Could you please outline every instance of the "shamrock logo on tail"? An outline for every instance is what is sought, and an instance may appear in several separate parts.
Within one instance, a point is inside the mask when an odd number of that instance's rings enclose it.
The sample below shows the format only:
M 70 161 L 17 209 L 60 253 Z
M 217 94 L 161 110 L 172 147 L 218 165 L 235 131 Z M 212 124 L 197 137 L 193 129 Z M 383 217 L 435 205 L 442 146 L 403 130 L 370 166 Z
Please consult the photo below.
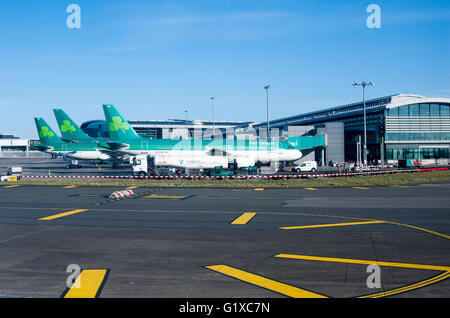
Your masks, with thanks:
M 66 120 L 64 120 L 63 123 L 63 125 L 61 125 L 61 130 L 63 133 L 68 132 L 72 133 L 75 132 L 76 129 L 75 128 L 73 125 L 71 125 L 70 121 Z
M 109 125 L 110 130 L 113 131 L 118 131 L 119 129 L 123 131 L 121 132 L 124 132 L 129 129 L 129 127 L 127 123 L 122 121 L 122 119 L 118 116 L 114 116 L 113 118 L 112 116 L 112 121 Z
M 42 138 L 49 137 L 47 138 L 51 138 L 55 135 L 54 134 L 47 126 L 43 126 L 40 131 L 39 134 L 40 137 Z

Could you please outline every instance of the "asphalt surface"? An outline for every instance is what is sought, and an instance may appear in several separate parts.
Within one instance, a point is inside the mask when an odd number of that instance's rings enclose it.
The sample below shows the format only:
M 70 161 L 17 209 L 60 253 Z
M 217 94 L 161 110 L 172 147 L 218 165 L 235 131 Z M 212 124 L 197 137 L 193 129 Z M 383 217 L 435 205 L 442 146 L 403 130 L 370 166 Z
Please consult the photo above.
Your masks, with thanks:
M 26 176 L 39 176 L 56 175 L 60 176 L 69 175 L 103 175 L 107 176 L 116 175 L 131 175 L 131 164 L 122 164 L 116 169 L 112 168 L 112 164 L 103 164 L 99 166 L 94 164 L 92 161 L 78 161 L 82 168 L 70 169 L 66 166 L 70 163 L 60 158 L 55 159 L 41 158 L 0 158 L 0 175 L 6 175 L 8 166 L 18 166 L 22 167 L 23 175 Z
M 325 188 L 293 189 L 236 189 L 134 188 L 136 198 L 109 201 L 106 197 L 119 188 L 101 187 L 24 186 L 10 187 L 4 182 L 0 187 L 0 297 L 60 297 L 67 288 L 68 265 L 77 264 L 84 270 L 103 269 L 108 270 L 98 297 L 201 297 L 262 298 L 291 297 L 290 289 L 328 297 L 356 297 L 387 292 L 389 297 L 450 297 L 450 279 L 445 279 L 450 265 L 450 183 L 425 184 L 402 187 Z M 368 288 L 368 264 L 379 264 L 381 287 Z M 244 224 L 233 224 L 238 219 Z

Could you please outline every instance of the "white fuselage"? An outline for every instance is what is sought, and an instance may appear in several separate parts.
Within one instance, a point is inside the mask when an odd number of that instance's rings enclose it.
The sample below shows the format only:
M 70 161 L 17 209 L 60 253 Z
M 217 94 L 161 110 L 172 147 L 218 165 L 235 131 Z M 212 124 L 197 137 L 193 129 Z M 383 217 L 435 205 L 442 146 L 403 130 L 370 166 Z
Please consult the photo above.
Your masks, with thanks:
M 228 150 L 227 152 L 228 156 L 214 156 L 208 155 L 209 151 L 199 150 L 123 150 L 122 152 L 135 156 L 136 155 L 148 155 L 152 157 L 156 157 L 160 156 L 167 157 L 172 157 L 185 160 L 189 160 L 189 158 L 198 158 L 203 156 L 210 157 L 238 158 L 242 157 L 251 158 L 255 163 L 259 162 L 265 164 L 272 162 L 291 161 L 295 161 L 301 158 L 302 154 L 299 150 L 293 149 L 278 149 L 270 151 L 256 150 Z
M 51 153 L 56 155 L 59 156 L 76 159 L 83 160 L 107 160 L 112 159 L 110 155 L 105 154 L 100 151 L 96 150 L 97 151 L 48 151 L 48 153 Z

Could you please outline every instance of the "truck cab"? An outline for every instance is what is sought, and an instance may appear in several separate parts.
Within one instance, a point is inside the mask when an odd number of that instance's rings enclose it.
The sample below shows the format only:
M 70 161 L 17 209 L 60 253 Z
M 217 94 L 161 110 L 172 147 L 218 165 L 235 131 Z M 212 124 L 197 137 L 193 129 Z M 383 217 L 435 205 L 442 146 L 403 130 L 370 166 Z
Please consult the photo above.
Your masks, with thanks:
M 130 158 L 130 159 L 132 166 L 132 171 L 134 176 L 140 176 L 142 177 L 147 175 L 152 169 L 151 161 L 151 159 L 149 163 L 149 157 L 146 155 L 137 155 L 132 158 Z

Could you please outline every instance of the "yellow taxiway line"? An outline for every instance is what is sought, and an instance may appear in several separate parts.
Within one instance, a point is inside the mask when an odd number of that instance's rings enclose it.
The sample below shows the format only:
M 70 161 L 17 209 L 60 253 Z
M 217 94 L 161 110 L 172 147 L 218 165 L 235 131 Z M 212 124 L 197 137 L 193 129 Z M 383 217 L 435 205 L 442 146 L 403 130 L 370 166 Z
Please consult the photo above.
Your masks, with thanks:
M 68 289 L 63 296 L 63 298 L 94 298 L 98 297 L 100 293 L 106 279 L 108 272 L 105 268 L 101 270 L 83 270 L 78 277 L 75 282 L 72 288 Z
M 43 221 L 47 221 L 55 219 L 64 217 L 66 216 L 75 214 L 87 211 L 87 209 L 76 209 L 78 210 L 74 210 L 58 214 L 45 217 L 41 218 L 40 218 L 37 220 Z
M 314 225 L 298 226 L 284 227 L 280 227 L 280 229 L 286 230 L 303 229 L 314 228 L 331 227 L 346 226 L 359 225 L 370 224 L 387 223 L 384 221 L 367 221 L 363 222 L 354 222 L 342 223 L 324 224 Z
M 411 225 L 394 222 L 388 221 L 386 223 L 392 224 L 400 226 L 407 227 L 421 231 L 422 231 L 438 236 L 448 239 L 450 239 L 450 236 L 445 234 L 434 231 L 427 229 Z
M 246 224 L 257 214 L 255 213 L 250 213 L 246 212 L 248 213 L 243 213 L 241 216 L 234 220 L 231 224 L 236 225 L 241 225 Z
M 386 297 L 397 294 L 406 292 L 433 284 L 446 279 L 450 277 L 450 272 L 445 272 L 438 275 L 423 281 L 422 281 L 412 284 L 398 288 L 382 292 L 358 297 L 359 298 L 377 298 Z
M 244 271 L 225 265 L 215 265 L 213 266 L 205 266 L 209 269 L 220 273 L 240 280 L 260 287 L 265 288 L 290 297 L 297 298 L 328 298 L 322 295 L 299 288 L 282 283 L 257 275 Z
M 392 267 L 403 268 L 420 269 L 429 270 L 446 271 L 450 271 L 450 266 L 441 266 L 427 265 L 415 264 L 392 262 L 387 262 L 372 260 L 368 260 L 348 259 L 340 258 L 322 257 L 302 255 L 284 254 L 279 254 L 274 256 L 278 258 L 285 258 L 301 260 L 317 261 L 326 262 L 345 263 L 350 264 L 373 265 L 385 266 Z
M 146 199 L 172 199 L 177 200 L 186 198 L 188 196 L 172 195 L 161 195 L 153 194 L 151 195 L 143 197 Z
M 392 262 L 375 261 L 365 260 L 349 259 L 325 257 L 321 257 L 301 255 L 283 254 L 278 254 L 273 257 L 303 260 L 326 262 L 345 263 L 351 264 L 374 265 L 401 268 L 433 270 L 444 272 L 443 273 L 425 280 L 401 287 L 377 293 L 356 297 L 359 298 L 377 298 L 391 296 L 396 294 L 403 293 L 430 285 L 446 279 L 450 277 L 450 266 L 439 266 L 431 265 L 415 264 Z

